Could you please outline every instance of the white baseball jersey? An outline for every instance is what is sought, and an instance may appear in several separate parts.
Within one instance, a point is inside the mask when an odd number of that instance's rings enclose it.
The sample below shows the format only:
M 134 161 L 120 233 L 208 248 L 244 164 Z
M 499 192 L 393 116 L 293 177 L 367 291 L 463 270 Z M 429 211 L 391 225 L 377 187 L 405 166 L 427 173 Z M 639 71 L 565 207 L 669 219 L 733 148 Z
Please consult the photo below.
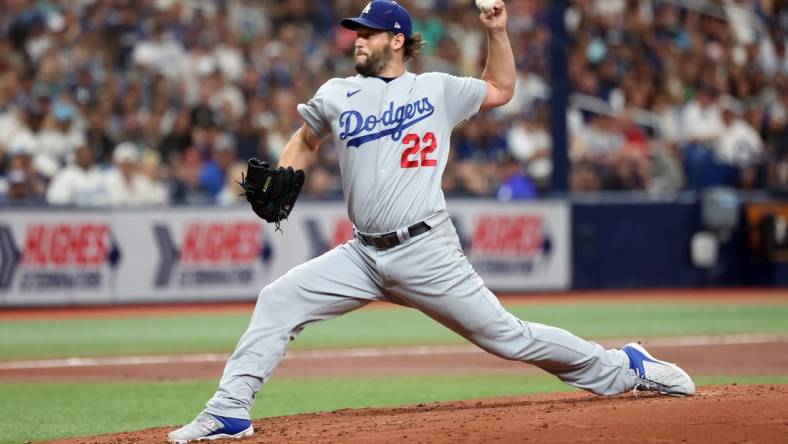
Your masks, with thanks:
M 462 78 L 440 73 L 415 74 L 408 72 L 388 82 L 376 77 L 357 76 L 331 79 L 323 85 L 309 102 L 298 106 L 298 112 L 314 133 L 322 136 L 332 132 L 338 153 L 344 195 L 347 202 L 349 218 L 360 231 L 368 233 L 390 232 L 431 216 L 446 207 L 441 187 L 441 179 L 448 157 L 451 132 L 455 125 L 477 113 L 486 94 L 487 82 L 469 77 Z

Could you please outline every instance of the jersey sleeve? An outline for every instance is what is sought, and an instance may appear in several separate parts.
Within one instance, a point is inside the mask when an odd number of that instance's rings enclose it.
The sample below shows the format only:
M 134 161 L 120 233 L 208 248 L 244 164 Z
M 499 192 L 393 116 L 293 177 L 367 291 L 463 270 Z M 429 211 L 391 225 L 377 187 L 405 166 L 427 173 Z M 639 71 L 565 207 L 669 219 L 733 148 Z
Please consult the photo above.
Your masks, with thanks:
M 322 86 L 308 102 L 297 105 L 297 112 L 313 132 L 316 136 L 322 137 L 331 131 L 329 120 L 325 112 L 326 103 L 328 99 L 326 91 L 328 83 Z
M 452 126 L 457 124 L 469 118 L 478 112 L 487 92 L 487 84 L 485 81 L 471 77 L 458 77 L 446 74 L 442 74 L 444 89 L 444 96 L 446 113 Z

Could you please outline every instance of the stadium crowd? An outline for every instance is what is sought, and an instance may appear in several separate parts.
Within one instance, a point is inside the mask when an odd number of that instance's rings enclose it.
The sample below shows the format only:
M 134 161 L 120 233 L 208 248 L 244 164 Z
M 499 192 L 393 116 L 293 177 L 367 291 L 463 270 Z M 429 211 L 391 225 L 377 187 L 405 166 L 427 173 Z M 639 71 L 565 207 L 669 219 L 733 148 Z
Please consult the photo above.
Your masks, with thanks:
M 42 203 L 99 206 L 236 202 L 239 191 L 235 183 L 250 156 L 275 162 L 293 131 L 300 125 L 295 105 L 308 100 L 320 84 L 332 77 L 354 75 L 351 57 L 355 34 L 338 26 L 339 18 L 358 15 L 366 0 L 132 0 L 0 0 L 0 202 L 13 204 Z M 566 18 L 570 44 L 567 56 L 572 94 L 567 118 L 569 130 L 570 186 L 573 191 L 636 190 L 665 193 L 720 184 L 745 189 L 788 189 L 788 5 L 776 0 L 669 1 L 649 0 L 572 0 Z M 534 198 L 548 192 L 551 164 L 548 0 L 508 0 L 509 30 L 518 68 L 517 91 L 511 104 L 475 117 L 454 131 L 451 159 L 443 179 L 447 195 L 497 196 L 501 199 Z M 409 66 L 415 72 L 438 70 L 458 75 L 479 75 L 485 59 L 485 37 L 471 0 L 401 0 L 413 15 L 414 27 L 429 43 L 421 57 Z M 304 194 L 317 199 L 340 196 L 336 154 L 329 142 L 308 174 Z

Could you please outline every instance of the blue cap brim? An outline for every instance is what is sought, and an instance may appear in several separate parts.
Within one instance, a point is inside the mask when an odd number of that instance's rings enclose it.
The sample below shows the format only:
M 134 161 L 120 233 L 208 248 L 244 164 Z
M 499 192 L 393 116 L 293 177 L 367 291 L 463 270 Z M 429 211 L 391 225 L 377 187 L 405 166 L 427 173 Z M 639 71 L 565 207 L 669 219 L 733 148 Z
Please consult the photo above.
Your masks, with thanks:
M 355 18 L 346 18 L 341 20 L 340 23 L 341 26 L 351 30 L 356 30 L 360 27 L 365 27 L 378 30 L 388 30 L 387 28 L 361 17 Z

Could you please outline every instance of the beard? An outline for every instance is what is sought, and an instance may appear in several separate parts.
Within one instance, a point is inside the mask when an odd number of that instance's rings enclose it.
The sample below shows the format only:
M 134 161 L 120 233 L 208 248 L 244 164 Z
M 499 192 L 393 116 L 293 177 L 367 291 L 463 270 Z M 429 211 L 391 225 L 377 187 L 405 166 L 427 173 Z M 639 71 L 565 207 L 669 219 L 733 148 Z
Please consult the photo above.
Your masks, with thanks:
M 388 46 L 384 46 L 382 50 L 368 55 L 366 61 L 362 62 L 358 60 L 355 64 L 355 68 L 358 73 L 365 77 L 376 76 L 385 69 L 392 57 L 392 49 Z

